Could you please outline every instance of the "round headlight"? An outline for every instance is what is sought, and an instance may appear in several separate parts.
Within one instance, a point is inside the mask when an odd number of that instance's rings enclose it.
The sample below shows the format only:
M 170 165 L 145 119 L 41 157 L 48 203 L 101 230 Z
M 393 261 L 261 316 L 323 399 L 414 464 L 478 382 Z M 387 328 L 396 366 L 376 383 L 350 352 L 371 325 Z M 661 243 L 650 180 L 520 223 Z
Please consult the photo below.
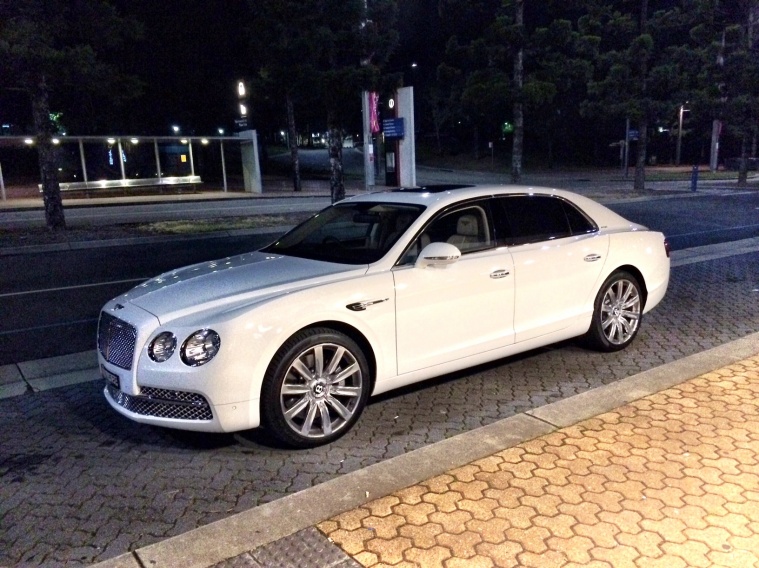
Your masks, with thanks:
M 174 352 L 177 344 L 176 337 L 170 332 L 162 332 L 153 339 L 150 344 L 148 350 L 149 357 L 156 362 L 163 362 L 169 359 Z
M 181 349 L 181 358 L 186 365 L 198 367 L 208 362 L 218 353 L 220 346 L 220 337 L 215 331 L 208 329 L 196 331 L 186 339 Z

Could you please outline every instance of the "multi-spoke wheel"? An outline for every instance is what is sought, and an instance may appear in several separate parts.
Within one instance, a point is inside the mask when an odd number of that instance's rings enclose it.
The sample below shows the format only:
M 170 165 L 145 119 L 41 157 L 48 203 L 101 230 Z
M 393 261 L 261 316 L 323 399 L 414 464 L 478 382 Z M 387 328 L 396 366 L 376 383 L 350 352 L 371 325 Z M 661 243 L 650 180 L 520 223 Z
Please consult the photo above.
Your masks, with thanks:
M 619 271 L 612 274 L 604 283 L 599 292 L 594 305 L 594 312 L 591 326 L 586 336 L 591 346 L 603 351 L 617 351 L 623 349 L 629 345 L 637 334 L 642 316 L 643 302 L 640 284 L 634 276 L 624 271 Z
M 368 366 L 365 356 L 357 344 L 346 335 L 327 328 L 313 328 L 299 333 L 286 342 L 272 361 L 264 381 L 261 412 L 264 425 L 278 440 L 292 447 L 312 447 L 330 442 L 344 434 L 356 422 L 366 403 L 370 386 Z

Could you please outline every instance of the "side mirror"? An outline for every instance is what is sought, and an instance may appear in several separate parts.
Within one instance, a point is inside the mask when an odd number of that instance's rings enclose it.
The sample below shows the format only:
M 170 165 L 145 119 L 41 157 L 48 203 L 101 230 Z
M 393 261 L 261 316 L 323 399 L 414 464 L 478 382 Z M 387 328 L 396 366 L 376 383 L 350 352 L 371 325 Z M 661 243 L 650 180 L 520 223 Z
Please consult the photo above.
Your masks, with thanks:
M 455 246 L 451 244 L 442 242 L 433 242 L 426 246 L 421 252 L 416 262 L 416 266 L 423 268 L 429 266 L 446 266 L 455 263 L 461 256 L 460 250 Z

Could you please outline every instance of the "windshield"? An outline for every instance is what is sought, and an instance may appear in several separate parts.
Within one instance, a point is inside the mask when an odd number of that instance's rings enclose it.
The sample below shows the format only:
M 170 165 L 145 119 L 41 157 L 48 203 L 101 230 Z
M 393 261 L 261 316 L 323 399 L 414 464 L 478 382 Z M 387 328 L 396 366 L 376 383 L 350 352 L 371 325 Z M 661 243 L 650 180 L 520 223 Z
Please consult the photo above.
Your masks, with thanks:
M 327 208 L 285 234 L 276 242 L 262 250 L 266 252 L 345 264 L 369 264 L 380 260 L 423 210 L 423 206 L 386 203 L 357 202 L 339 204 Z

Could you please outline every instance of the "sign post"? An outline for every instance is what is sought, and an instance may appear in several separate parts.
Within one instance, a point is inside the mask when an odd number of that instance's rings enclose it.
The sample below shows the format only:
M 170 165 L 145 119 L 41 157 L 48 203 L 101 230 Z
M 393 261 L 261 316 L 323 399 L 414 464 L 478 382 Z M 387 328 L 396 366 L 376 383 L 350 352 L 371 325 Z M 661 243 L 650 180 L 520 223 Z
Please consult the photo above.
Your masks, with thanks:
M 5 186 L 2 171 L 2 166 L 0 162 L 0 189 L 1 197 L 2 201 L 6 201 L 6 199 L 7 199 Z
M 399 142 L 399 151 L 400 171 L 399 182 L 402 187 L 412 187 L 416 186 L 415 141 L 414 103 L 413 92 L 413 87 L 404 87 L 397 90 L 397 105 L 398 109 L 397 116 L 404 120 L 404 131 Z
M 363 144 L 364 164 L 365 186 L 366 191 L 370 191 L 375 185 L 375 162 L 373 136 L 379 129 L 377 109 L 378 97 L 377 93 L 365 91 L 362 94 L 363 129 Z

